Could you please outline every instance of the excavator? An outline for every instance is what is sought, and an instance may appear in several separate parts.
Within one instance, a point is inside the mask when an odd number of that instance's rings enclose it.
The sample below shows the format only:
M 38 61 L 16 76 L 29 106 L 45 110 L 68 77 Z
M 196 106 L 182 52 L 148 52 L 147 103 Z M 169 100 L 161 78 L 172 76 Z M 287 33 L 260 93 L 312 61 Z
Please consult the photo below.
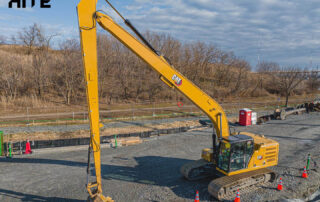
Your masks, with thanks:
M 209 148 L 203 148 L 201 155 L 201 159 L 182 165 L 181 170 L 182 175 L 188 180 L 197 180 L 211 177 L 212 181 L 208 184 L 208 192 L 217 199 L 223 199 L 234 195 L 237 190 L 244 192 L 250 191 L 258 185 L 274 181 L 276 177 L 276 173 L 268 168 L 277 165 L 278 161 L 279 146 L 278 142 L 260 135 L 243 132 L 235 132 L 231 133 L 226 114 L 221 106 L 212 98 L 180 73 L 159 51 L 155 50 L 152 46 L 133 25 L 129 20 L 124 18 L 108 0 L 106 1 L 111 7 L 138 38 L 135 37 L 118 24 L 109 16 L 105 13 L 96 9 L 97 5 L 97 0 L 80 0 L 77 8 L 81 47 L 85 78 L 89 118 L 90 120 L 90 143 L 88 151 L 88 166 L 87 173 L 90 177 L 90 168 L 91 162 L 90 157 L 93 152 L 95 175 L 96 180 L 90 183 L 87 176 L 87 190 L 89 194 L 88 201 L 102 201 L 113 202 L 112 198 L 104 196 L 102 192 L 101 175 L 101 162 L 100 157 L 101 153 L 99 129 L 103 126 L 99 120 L 98 83 L 97 56 L 97 24 L 116 38 L 158 73 L 160 80 L 166 84 L 171 88 L 178 90 L 207 115 L 213 123 L 212 144 Z

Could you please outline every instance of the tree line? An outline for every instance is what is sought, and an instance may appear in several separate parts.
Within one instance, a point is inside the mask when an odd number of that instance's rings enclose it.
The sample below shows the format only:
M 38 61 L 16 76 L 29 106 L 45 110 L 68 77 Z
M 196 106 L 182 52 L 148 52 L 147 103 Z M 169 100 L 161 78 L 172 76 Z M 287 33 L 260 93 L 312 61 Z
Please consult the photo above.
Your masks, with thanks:
M 254 97 L 276 95 L 282 95 L 288 99 L 290 95 L 295 94 L 308 93 L 317 91 L 320 86 L 317 74 L 306 77 L 306 74 L 296 73 L 306 70 L 296 66 L 282 67 L 273 62 L 262 62 L 258 64 L 256 73 L 252 71 L 252 67 L 245 59 L 238 57 L 233 53 L 222 50 L 211 44 L 200 42 L 183 43 L 169 35 L 146 32 L 145 36 L 150 43 L 165 56 L 169 59 L 173 66 L 202 89 L 214 98 L 235 97 L 239 96 L 248 97 Z M 24 28 L 16 35 L 11 37 L 11 46 L 7 43 L 4 37 L 0 35 L 0 52 L 0 93 L 2 99 L 13 100 L 23 96 L 32 96 L 45 101 L 61 100 L 66 104 L 77 104 L 85 101 L 85 88 L 79 39 L 66 39 L 59 43 L 58 47 L 52 48 L 52 41 L 56 35 L 47 33 L 40 25 L 34 24 Z M 165 86 L 159 79 L 159 76 L 140 59 L 109 34 L 98 34 L 98 42 L 99 94 L 103 102 L 110 103 L 136 102 L 147 101 L 174 101 L 186 99 L 183 96 Z M 285 73 L 275 73 L 273 72 L 287 72 Z

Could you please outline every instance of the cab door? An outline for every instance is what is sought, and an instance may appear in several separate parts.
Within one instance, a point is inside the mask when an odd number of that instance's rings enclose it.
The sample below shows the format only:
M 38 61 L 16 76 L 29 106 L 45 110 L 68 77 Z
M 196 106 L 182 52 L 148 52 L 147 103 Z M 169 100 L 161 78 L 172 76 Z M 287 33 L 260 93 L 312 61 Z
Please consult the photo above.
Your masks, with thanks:
M 230 172 L 231 172 L 247 168 L 252 155 L 253 149 L 253 141 L 243 141 L 241 142 L 233 143 L 231 147 L 230 167 Z

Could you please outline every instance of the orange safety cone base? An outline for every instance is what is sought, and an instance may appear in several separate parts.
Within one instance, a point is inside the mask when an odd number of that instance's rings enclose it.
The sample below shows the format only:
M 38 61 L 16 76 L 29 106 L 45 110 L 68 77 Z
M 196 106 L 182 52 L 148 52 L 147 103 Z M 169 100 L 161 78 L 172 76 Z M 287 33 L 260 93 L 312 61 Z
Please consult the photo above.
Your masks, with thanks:
M 282 182 L 282 178 L 281 177 L 277 187 L 277 190 L 281 191 L 283 188 Z
M 234 202 L 240 202 L 240 194 L 239 189 L 236 194 L 236 198 L 235 198 Z
M 308 178 L 308 173 L 307 175 L 306 167 L 304 167 L 304 172 L 303 170 L 302 178 Z
M 31 154 L 32 153 L 31 146 L 29 141 L 27 141 L 26 145 L 25 154 Z
M 308 178 L 307 172 L 306 174 L 305 171 L 302 175 L 302 178 Z
M 196 191 L 196 196 L 194 202 L 200 202 L 199 197 L 199 193 L 200 192 Z

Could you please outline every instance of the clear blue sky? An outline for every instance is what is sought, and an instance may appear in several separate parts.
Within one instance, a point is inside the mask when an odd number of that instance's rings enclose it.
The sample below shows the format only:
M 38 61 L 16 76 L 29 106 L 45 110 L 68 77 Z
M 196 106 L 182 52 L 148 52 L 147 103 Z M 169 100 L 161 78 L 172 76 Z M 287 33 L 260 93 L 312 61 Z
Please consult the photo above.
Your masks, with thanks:
M 125 17 L 129 18 L 142 32 L 148 30 L 159 33 L 168 33 L 184 42 L 199 41 L 211 43 L 226 51 L 233 51 L 236 55 L 249 61 L 253 67 L 260 61 L 273 61 L 285 65 L 299 65 L 305 67 L 311 66 L 315 67 L 320 64 L 320 0 L 310 0 L 306 1 L 296 0 L 214 0 L 127 0 L 118 1 L 110 0 Z M 28 26 L 36 22 L 42 25 L 48 32 L 61 34 L 56 39 L 56 43 L 65 38 L 78 38 L 76 8 L 79 0 L 51 0 L 52 9 L 39 9 L 39 0 L 36 0 L 37 4 L 33 9 L 8 9 L 8 0 L 0 0 L 0 34 L 8 37 L 17 33 L 23 27 Z M 99 0 L 99 9 L 103 9 L 117 20 L 119 20 L 103 0 Z

